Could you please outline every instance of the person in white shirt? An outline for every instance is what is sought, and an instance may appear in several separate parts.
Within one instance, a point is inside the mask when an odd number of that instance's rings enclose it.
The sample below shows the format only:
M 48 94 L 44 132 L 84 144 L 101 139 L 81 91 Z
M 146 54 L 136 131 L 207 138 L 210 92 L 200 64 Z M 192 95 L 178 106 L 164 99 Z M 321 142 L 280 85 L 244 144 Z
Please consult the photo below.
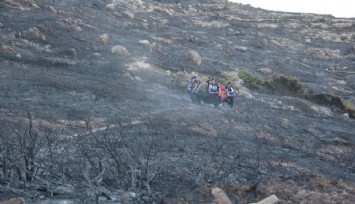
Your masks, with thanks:
M 212 78 L 209 83 L 209 85 L 208 89 L 209 93 L 212 98 L 213 103 L 215 108 L 217 108 L 219 106 L 220 102 L 221 98 L 220 100 L 219 91 L 220 87 L 218 82 L 217 82 Z
M 234 98 L 237 92 L 232 86 L 232 82 L 230 81 L 228 81 L 226 87 L 225 85 L 227 92 L 228 101 L 227 101 L 231 108 L 233 108 L 234 100 Z

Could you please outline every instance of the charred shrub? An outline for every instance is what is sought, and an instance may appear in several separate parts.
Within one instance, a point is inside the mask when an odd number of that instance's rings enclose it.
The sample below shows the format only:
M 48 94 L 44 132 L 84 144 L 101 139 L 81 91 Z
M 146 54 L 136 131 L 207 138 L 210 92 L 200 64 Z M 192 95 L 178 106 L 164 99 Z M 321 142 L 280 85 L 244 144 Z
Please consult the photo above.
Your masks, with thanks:
M 296 97 L 302 97 L 308 92 L 303 86 L 300 82 L 298 78 L 294 77 L 281 76 L 277 77 L 272 78 L 274 79 L 268 80 L 263 82 L 264 87 L 267 92 L 271 92 L 272 94 L 283 95 L 291 96 Z
M 321 105 L 325 105 L 337 110 L 341 112 L 345 112 L 349 114 L 349 117 L 354 119 L 355 117 L 355 109 L 353 105 L 349 102 L 342 98 L 338 96 L 336 96 L 329 94 L 308 94 L 306 97 L 306 99 Z
M 263 85 L 263 82 L 256 77 L 256 76 L 251 73 L 243 70 L 239 72 L 238 75 L 241 80 L 243 80 L 244 85 L 249 88 L 252 89 L 256 90 L 260 89 Z

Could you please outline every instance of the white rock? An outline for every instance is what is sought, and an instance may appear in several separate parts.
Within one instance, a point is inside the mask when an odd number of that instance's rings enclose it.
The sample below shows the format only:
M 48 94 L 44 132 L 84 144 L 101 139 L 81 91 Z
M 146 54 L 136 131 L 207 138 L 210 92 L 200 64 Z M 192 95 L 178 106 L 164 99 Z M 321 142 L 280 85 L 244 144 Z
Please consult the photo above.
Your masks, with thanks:
M 29 35 L 35 38 L 36 38 L 40 39 L 44 41 L 46 38 L 44 34 L 40 32 L 40 30 L 36 27 L 31 27 L 30 29 L 29 27 L 28 33 Z
M 289 120 L 284 118 L 281 118 L 280 120 L 280 124 L 283 126 L 288 126 L 289 124 Z
M 147 40 L 140 40 L 139 43 L 141 46 L 147 47 L 151 47 L 151 45 L 149 41 Z
M 218 204 L 232 204 L 232 202 L 231 201 L 223 190 L 217 187 L 214 187 L 211 192 L 215 198 L 215 199 Z
M 111 3 L 112 4 L 107 4 L 106 6 L 106 10 L 109 12 L 114 12 L 116 9 L 115 4 Z
M 135 18 L 134 14 L 127 11 L 124 11 L 122 14 L 123 16 L 129 19 L 133 20 Z
M 57 11 L 54 7 L 50 6 L 49 7 L 50 11 L 56 14 L 57 12 Z
M 131 74 L 127 73 L 124 73 L 123 76 L 128 79 L 133 80 L 134 80 L 134 78 Z
M 234 49 L 238 50 L 239 51 L 244 52 L 249 50 L 250 49 L 244 46 L 240 46 L 236 45 L 235 47 L 234 45 Z
M 76 59 L 77 55 L 77 50 L 75 48 L 71 48 L 70 50 L 71 56 L 75 57 Z
M 22 56 L 19 52 L 16 56 L 18 58 L 22 58 Z
M 256 26 L 259 28 L 270 28 L 274 29 L 278 28 L 278 25 L 277 24 L 267 23 L 258 23 Z
M 158 20 L 159 24 L 159 26 L 163 27 L 167 25 L 168 23 L 169 25 L 169 20 L 165 19 L 160 19 L 162 20 Z
M 342 23 L 336 23 L 332 25 L 333 27 L 338 28 L 350 28 L 354 26 L 354 24 L 350 22 L 344 22 Z
M 202 61 L 201 57 L 198 52 L 197 52 L 193 50 L 189 50 L 186 54 L 186 58 L 189 60 L 193 61 L 196 65 L 200 65 Z
M 256 203 L 257 204 L 274 204 L 279 202 L 279 200 L 277 196 L 276 195 L 272 195 Z
M 278 106 L 282 106 L 283 104 L 283 102 L 279 100 L 277 103 Z
M 41 9 L 37 4 L 33 3 L 31 4 L 32 8 L 37 9 Z
M 244 84 L 243 80 L 242 79 L 238 79 L 238 83 L 242 85 Z
M 139 81 L 144 81 L 138 76 L 134 76 L 134 80 Z
M 129 192 L 128 194 L 133 198 L 136 198 L 137 196 L 137 194 L 133 192 Z
M 264 74 L 264 75 L 268 75 L 272 73 L 272 70 L 269 68 L 262 68 L 258 70 L 260 72 Z
M 125 56 L 129 56 L 130 54 L 127 49 L 123 46 L 119 45 L 116 45 L 112 47 L 111 50 L 112 53 Z
M 240 89 L 239 94 L 241 96 L 243 96 L 248 99 L 254 99 L 255 98 L 252 94 L 247 91 L 243 89 Z
M 99 41 L 99 42 L 103 44 L 107 44 L 109 39 L 109 38 L 108 34 L 102 34 L 101 36 L 100 34 Z
M 322 115 L 330 117 L 333 116 L 333 113 L 331 109 L 327 107 L 314 105 L 312 106 L 310 106 L 311 111 L 312 111 L 318 114 L 318 115 Z
M 140 19 L 138 20 L 142 23 L 147 23 L 149 22 L 145 19 Z
M 1 45 L 0 48 L 0 50 L 2 50 L 7 53 L 11 54 L 15 54 L 15 49 L 9 46 L 5 45 Z

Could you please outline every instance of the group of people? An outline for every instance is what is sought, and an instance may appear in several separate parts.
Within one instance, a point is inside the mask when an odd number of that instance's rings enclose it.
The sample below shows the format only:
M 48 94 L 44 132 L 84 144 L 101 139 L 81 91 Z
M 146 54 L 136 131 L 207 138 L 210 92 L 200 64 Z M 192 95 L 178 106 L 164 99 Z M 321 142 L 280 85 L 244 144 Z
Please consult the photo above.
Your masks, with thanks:
M 221 90 L 227 96 L 226 100 L 230 106 L 231 107 L 233 107 L 234 100 L 235 94 L 236 96 L 236 91 L 232 86 L 232 82 L 228 81 L 226 85 L 224 87 L 223 85 L 218 83 L 213 77 L 209 77 L 207 81 L 206 80 L 207 86 L 207 93 L 209 98 L 210 96 L 215 108 L 220 107 L 221 102 L 225 101 L 224 100 L 223 95 L 221 94 Z M 197 104 L 201 103 L 201 99 L 204 91 L 202 90 L 201 89 L 201 81 L 196 78 L 198 77 L 194 76 L 193 76 L 190 81 L 187 88 L 188 92 L 190 95 L 192 103 L 197 103 Z

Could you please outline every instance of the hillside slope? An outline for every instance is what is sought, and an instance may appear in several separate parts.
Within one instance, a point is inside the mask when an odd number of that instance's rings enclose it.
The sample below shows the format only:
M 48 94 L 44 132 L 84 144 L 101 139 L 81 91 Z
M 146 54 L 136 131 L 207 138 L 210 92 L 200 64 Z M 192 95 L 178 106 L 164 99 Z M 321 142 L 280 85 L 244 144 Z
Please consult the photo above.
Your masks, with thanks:
M 211 203 L 214 199 L 210 191 L 215 186 L 222 187 L 234 203 L 254 202 L 275 193 L 283 203 L 332 203 L 336 202 L 349 203 L 354 200 L 355 174 L 355 128 L 354 124 L 355 84 L 355 19 L 340 19 L 325 15 L 272 12 L 232 3 L 206 3 L 166 1 L 115 0 L 59 1 L 40 0 L 36 1 L 5 0 L 0 2 L 0 114 L 0 179 L 2 188 L 0 194 L 2 200 L 23 195 L 30 203 L 49 203 L 60 199 L 73 203 L 157 203 Z M 233 80 L 240 93 L 235 100 L 235 107 L 231 109 L 226 105 L 216 110 L 210 104 L 192 105 L 185 91 L 186 82 L 195 74 L 202 80 L 211 75 L 223 82 Z M 247 81 L 241 73 L 251 77 L 255 81 Z M 244 79 L 244 84 L 238 84 L 238 78 Z

